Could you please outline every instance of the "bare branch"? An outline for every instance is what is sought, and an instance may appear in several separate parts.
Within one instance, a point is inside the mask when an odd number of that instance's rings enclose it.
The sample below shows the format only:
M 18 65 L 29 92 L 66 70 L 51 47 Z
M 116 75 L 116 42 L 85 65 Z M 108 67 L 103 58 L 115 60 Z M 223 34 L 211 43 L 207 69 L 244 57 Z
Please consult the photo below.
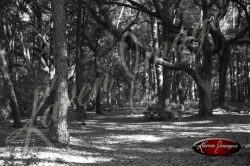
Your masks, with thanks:
M 149 11 L 151 10 L 147 8 L 143 6 L 143 5 L 136 2 L 132 0 L 127 0 L 128 2 L 135 6 L 139 9 L 141 9 L 139 10 L 153 16 L 154 14 L 154 16 L 159 18 L 161 16 L 159 15 L 158 14 L 151 11 Z
M 154 57 L 154 63 L 157 64 L 161 65 L 167 68 L 167 69 L 176 70 L 183 71 L 187 73 L 194 79 L 196 83 L 199 83 L 201 80 L 197 72 L 191 68 L 189 66 L 191 65 L 184 63 L 176 63 L 174 64 L 162 59 L 163 58 Z
M 135 10 L 143 12 L 151 16 L 159 18 L 161 17 L 157 14 L 159 13 L 153 12 L 151 11 L 142 5 L 138 4 L 140 5 L 136 5 L 138 6 L 132 4 L 132 5 L 127 4 L 123 3 L 116 2 L 111 1 L 105 2 L 103 3 L 105 4 L 114 5 L 127 7 Z M 138 7 L 141 6 L 143 7 Z

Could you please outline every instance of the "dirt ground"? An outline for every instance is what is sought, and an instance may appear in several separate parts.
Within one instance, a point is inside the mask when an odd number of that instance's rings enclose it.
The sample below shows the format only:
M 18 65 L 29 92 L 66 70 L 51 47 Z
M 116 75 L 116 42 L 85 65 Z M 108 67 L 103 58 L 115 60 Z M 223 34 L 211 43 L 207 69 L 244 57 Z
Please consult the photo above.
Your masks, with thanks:
M 118 110 L 111 112 L 105 112 L 105 115 L 96 116 L 90 114 L 85 126 L 80 122 L 73 121 L 69 123 L 70 141 L 69 145 L 58 148 L 47 147 L 37 135 L 32 134 L 31 147 L 28 155 L 22 154 L 22 148 L 24 145 L 25 132 L 16 140 L 8 146 L 0 147 L 0 165 L 81 165 L 120 166 L 124 165 L 145 166 L 222 166 L 250 166 L 250 115 L 244 115 L 236 113 L 226 113 L 221 110 L 214 110 L 215 116 L 208 119 L 200 119 L 192 115 L 196 112 L 186 114 L 181 121 L 164 121 L 160 122 L 146 121 L 140 112 L 132 115 L 130 111 L 124 110 Z M 228 138 L 240 143 L 242 148 L 239 152 L 228 156 L 206 156 L 196 153 L 192 149 L 192 145 L 199 140 L 213 137 Z

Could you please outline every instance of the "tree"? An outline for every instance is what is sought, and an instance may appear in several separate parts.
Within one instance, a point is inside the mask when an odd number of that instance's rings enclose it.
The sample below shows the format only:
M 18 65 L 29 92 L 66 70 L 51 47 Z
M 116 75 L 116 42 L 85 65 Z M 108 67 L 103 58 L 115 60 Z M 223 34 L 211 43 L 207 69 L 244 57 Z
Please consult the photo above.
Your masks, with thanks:
M 148 15 L 158 19 L 161 23 L 162 27 L 161 32 L 163 33 L 162 38 L 162 42 L 167 42 L 170 46 L 175 45 L 169 50 L 172 57 L 178 55 L 178 52 L 171 50 L 173 48 L 177 49 L 180 45 L 184 43 L 189 51 L 191 56 L 195 55 L 193 63 L 194 65 L 182 62 L 171 62 L 171 59 L 158 57 L 155 58 L 155 62 L 162 65 L 165 70 L 165 73 L 163 69 L 163 78 L 165 74 L 162 93 L 163 95 L 161 103 L 164 103 L 164 99 L 169 98 L 169 89 L 170 85 L 168 81 L 170 75 L 168 73 L 166 69 L 177 70 L 182 70 L 189 74 L 194 80 L 197 85 L 199 93 L 199 103 L 200 107 L 198 115 L 204 117 L 212 115 L 212 88 L 211 84 L 213 59 L 218 53 L 220 57 L 220 77 L 222 81 L 220 88 L 220 96 L 225 96 L 225 85 L 224 78 L 222 76 L 228 65 L 227 64 L 230 56 L 226 56 L 226 60 L 223 62 L 221 54 L 227 54 L 230 49 L 230 44 L 241 38 L 248 32 L 249 26 L 247 26 L 240 31 L 238 33 L 235 38 L 225 41 L 221 35 L 219 27 L 220 27 L 219 21 L 229 12 L 227 10 L 230 0 L 216 1 L 203 0 L 197 1 L 174 0 L 170 1 L 153 0 L 153 2 L 139 2 L 131 0 L 124 2 L 126 3 L 106 1 L 105 4 L 123 6 L 146 13 Z M 196 14 L 193 19 L 190 19 L 182 14 L 188 10 L 185 6 L 190 3 L 197 6 L 194 9 Z M 248 18 L 248 11 L 240 1 L 236 0 L 231 0 L 234 2 L 245 12 L 246 18 Z M 115 32 L 113 28 L 109 26 L 108 30 Z M 153 3 L 153 10 L 148 8 Z M 143 48 L 142 50 L 147 50 L 147 48 Z M 200 25 L 197 27 L 193 24 Z M 182 50 L 181 54 L 186 50 Z M 181 59 L 183 60 L 183 55 Z
M 3 2 L 0 6 L 0 14 L 4 17 L 0 19 L 0 65 L 0 69 L 4 83 L 7 93 L 7 95 L 3 97 L 7 97 L 10 101 L 10 106 L 12 111 L 12 115 L 14 120 L 14 127 L 20 128 L 22 126 L 20 114 L 18 101 L 16 93 L 16 90 L 14 86 L 12 74 L 13 65 L 10 59 L 11 53 L 12 52 L 14 48 L 12 47 L 8 47 L 13 41 L 12 29 L 8 20 L 4 19 L 4 18 L 8 17 L 7 11 L 9 11 L 9 7 L 11 6 L 11 2 L 9 1 L 3 1 Z M 8 65 L 8 61 L 9 59 L 9 63 Z
M 8 68 L 6 59 L 5 58 L 5 50 L 2 50 L 0 45 L 0 62 L 1 70 L 3 74 L 3 76 L 5 83 L 7 89 L 9 93 L 8 97 L 10 100 L 10 106 L 11 108 L 14 121 L 14 127 L 20 128 L 21 127 L 22 127 L 21 119 L 19 109 L 19 104 L 18 106 L 16 95 L 12 81 L 8 72 Z
M 200 107 L 198 115 L 201 117 L 204 117 L 212 115 L 211 83 L 211 75 L 212 59 L 213 55 L 211 45 L 208 38 L 209 29 L 208 27 L 211 21 L 209 21 L 209 8 L 214 2 L 209 3 L 207 0 L 202 0 L 202 4 L 200 4 L 203 15 L 202 16 L 202 26 L 199 40 L 194 38 L 197 36 L 188 36 L 188 34 L 180 33 L 181 28 L 183 21 L 182 14 L 179 15 L 179 22 L 174 21 L 176 15 L 171 14 L 171 7 L 177 7 L 180 2 L 174 0 L 170 2 L 155 0 L 153 3 L 155 8 L 155 12 L 149 10 L 148 8 L 137 2 L 132 0 L 128 0 L 129 4 L 124 4 L 117 2 L 107 2 L 107 4 L 112 4 L 129 7 L 133 9 L 138 10 L 145 13 L 158 19 L 162 22 L 162 42 L 166 42 L 168 46 L 178 47 L 179 43 L 181 43 L 181 36 L 184 35 L 183 41 L 185 37 L 192 37 L 191 41 L 193 42 L 197 40 L 199 47 L 197 51 L 192 53 L 194 53 L 196 57 L 196 61 L 195 68 L 191 68 L 189 64 L 183 63 L 171 63 L 168 58 L 166 59 L 166 55 L 161 57 L 154 57 L 154 62 L 163 66 L 163 88 L 160 103 L 164 106 L 166 100 L 170 95 L 169 71 L 166 69 L 177 70 L 181 70 L 187 72 L 195 81 L 199 90 L 199 103 Z M 167 48 L 170 49 L 166 52 L 172 52 L 171 48 Z M 146 48 L 142 48 L 142 50 L 146 51 Z M 194 48 L 188 48 L 194 51 Z M 109 29 L 115 31 L 111 27 Z M 167 11 L 164 10 L 167 9 Z
M 211 33 L 213 40 L 215 44 L 215 52 L 218 56 L 219 68 L 219 105 L 223 107 L 224 105 L 225 107 L 225 96 L 227 81 L 226 76 L 227 78 L 227 73 L 231 57 L 231 53 L 232 45 L 236 44 L 240 44 L 249 43 L 249 40 L 242 40 L 244 37 L 249 31 L 250 25 L 249 27 L 250 19 L 249 12 L 246 7 L 247 5 L 245 1 L 232 0 L 232 1 L 227 0 L 221 3 L 221 5 L 218 1 L 216 4 L 218 6 L 219 10 L 215 16 L 212 24 Z M 220 26 L 220 21 L 226 23 L 225 19 L 223 20 L 221 19 L 226 17 L 231 16 L 233 24 L 228 24 L 231 26 L 226 27 Z M 236 16 L 236 6 L 238 6 L 238 13 Z M 228 31 L 223 33 L 223 28 L 227 30 Z M 239 17 L 244 13 L 245 17 Z M 228 32 L 229 32 L 234 32 L 232 34 L 228 35 Z M 239 25 L 235 25 L 235 22 L 241 22 L 237 24 Z M 230 35 L 230 39 L 225 38 L 229 35 L 229 37 Z M 231 10 L 229 10 L 230 8 L 231 6 Z M 229 20 L 231 19 L 226 19 Z
M 83 77 L 84 68 L 83 63 L 83 31 L 84 33 L 83 29 L 85 26 L 85 18 L 86 12 L 83 13 L 83 5 L 82 0 L 78 0 L 77 3 L 77 11 L 76 36 L 76 56 L 75 60 L 76 66 L 76 82 L 75 80 L 76 88 L 76 97 L 80 95 L 79 94 L 83 85 L 84 78 Z M 78 114 L 79 112 L 78 120 L 86 119 L 86 114 L 84 108 L 85 107 L 80 106 L 78 102 L 76 100 L 76 107 Z
M 54 37 L 55 59 L 55 67 L 57 79 L 57 83 L 55 89 L 55 97 L 54 101 L 57 105 L 57 111 L 54 115 L 54 127 L 56 130 L 55 135 L 56 140 L 63 143 L 68 143 L 69 141 L 69 134 L 67 128 L 67 113 L 69 105 L 68 90 L 68 82 L 67 84 L 68 78 L 68 60 L 66 40 L 65 11 L 65 1 L 63 0 L 52 0 L 52 5 L 53 10 L 52 10 L 54 22 Z

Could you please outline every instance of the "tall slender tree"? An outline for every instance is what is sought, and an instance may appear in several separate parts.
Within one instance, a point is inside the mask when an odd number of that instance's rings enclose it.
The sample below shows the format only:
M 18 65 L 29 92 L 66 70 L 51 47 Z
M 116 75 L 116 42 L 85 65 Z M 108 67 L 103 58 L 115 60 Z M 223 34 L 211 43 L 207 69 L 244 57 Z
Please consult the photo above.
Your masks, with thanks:
M 83 4 L 82 0 L 78 0 L 77 3 L 77 11 L 76 36 L 76 56 L 75 60 L 76 66 L 76 83 L 75 81 L 76 87 L 76 97 L 78 97 L 82 87 L 83 87 L 83 80 L 84 82 L 83 73 L 84 69 L 83 62 L 83 51 L 82 47 L 83 43 L 83 29 L 85 25 L 84 22 L 85 22 L 85 18 L 86 12 L 83 12 Z M 83 106 L 80 106 L 78 102 L 76 100 L 76 108 L 79 115 L 78 118 L 78 120 L 86 119 L 86 114 Z
M 16 94 L 14 88 L 11 78 L 8 72 L 8 67 L 7 62 L 5 58 L 5 50 L 1 49 L 1 45 L 0 47 L 0 62 L 1 70 L 3 74 L 3 79 L 4 77 L 5 84 L 8 89 L 9 93 L 10 104 L 11 110 L 12 108 L 12 113 L 14 121 L 14 127 L 20 128 L 21 127 L 22 127 L 21 119 L 19 110 L 19 106 L 17 102 Z
M 67 53 L 66 36 L 65 12 L 65 0 L 52 0 L 53 15 L 54 23 L 54 36 L 55 58 L 55 67 L 57 79 L 57 83 L 55 89 L 55 98 L 54 102 L 58 105 L 57 110 L 54 114 L 54 123 L 53 128 L 56 130 L 55 135 L 56 141 L 58 141 L 62 143 L 68 143 L 69 141 L 69 134 L 67 128 L 68 127 L 67 122 L 67 113 L 69 104 L 68 91 L 68 86 L 67 82 L 68 76 L 68 62 L 67 64 L 68 57 Z

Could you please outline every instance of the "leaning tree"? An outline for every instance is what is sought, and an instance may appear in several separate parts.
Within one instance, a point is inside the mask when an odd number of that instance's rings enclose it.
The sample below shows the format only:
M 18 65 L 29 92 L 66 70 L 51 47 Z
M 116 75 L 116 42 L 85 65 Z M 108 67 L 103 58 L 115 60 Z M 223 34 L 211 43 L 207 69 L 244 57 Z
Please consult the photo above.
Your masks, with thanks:
M 228 52 L 230 44 L 242 38 L 249 30 L 249 26 L 248 24 L 241 30 L 236 32 L 236 36 L 225 41 L 220 30 L 220 22 L 228 12 L 228 8 L 231 1 L 229 0 L 217 1 L 201 0 L 199 1 L 195 0 L 191 2 L 183 0 L 160 1 L 162 0 L 144 1 L 139 2 L 131 0 L 127 0 L 126 2 L 116 1 L 103 1 L 103 5 L 115 5 L 130 8 L 147 14 L 152 17 L 156 18 L 160 23 L 161 43 L 164 43 L 167 54 L 158 56 L 154 54 L 150 55 L 151 62 L 162 65 L 163 67 L 163 87 L 159 102 L 164 103 L 169 96 L 169 70 L 180 70 L 189 74 L 193 79 L 197 85 L 199 93 L 199 106 L 200 106 L 198 115 L 202 117 L 212 116 L 212 86 L 211 82 L 212 78 L 213 61 L 218 54 L 221 60 Z M 92 15 L 103 27 L 108 29 L 114 36 L 120 39 L 124 31 L 120 31 L 104 16 L 100 16 L 94 12 L 95 11 L 88 6 L 87 7 Z M 193 59 L 191 63 L 184 60 L 183 51 L 189 51 L 189 56 Z M 191 13 L 186 7 L 188 2 L 195 6 L 196 6 Z M 237 0 L 232 2 L 237 3 L 239 8 L 242 8 L 248 18 L 247 12 Z M 172 62 L 169 57 L 179 56 L 179 61 Z M 146 52 L 147 48 L 141 47 L 142 52 Z M 221 65 L 220 70 L 224 67 Z

